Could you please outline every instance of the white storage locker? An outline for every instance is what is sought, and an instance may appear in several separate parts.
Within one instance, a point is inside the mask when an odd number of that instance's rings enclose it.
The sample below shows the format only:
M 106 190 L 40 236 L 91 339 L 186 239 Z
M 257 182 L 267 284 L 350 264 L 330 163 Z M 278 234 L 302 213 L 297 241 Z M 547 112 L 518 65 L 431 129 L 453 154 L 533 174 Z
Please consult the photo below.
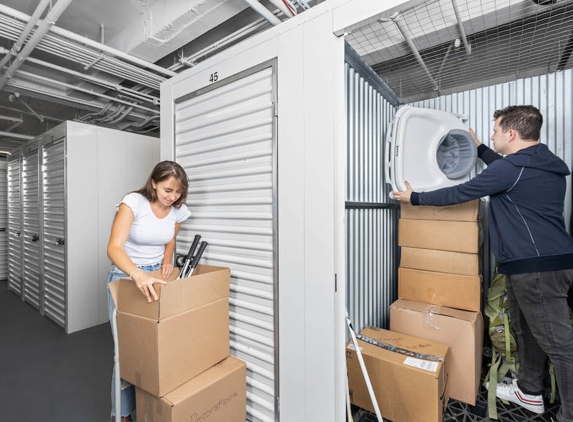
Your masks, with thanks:
M 7 186 L 7 173 L 8 163 L 5 161 L 0 161 L 0 280 L 7 280 L 8 275 L 7 244 L 7 231 L 8 217 L 7 194 L 8 189 Z
M 106 282 L 110 264 L 107 256 L 107 245 L 116 206 L 127 192 L 137 189 L 144 183 L 154 165 L 159 161 L 159 139 L 151 137 L 73 122 L 65 122 L 30 142 L 19 151 L 20 158 L 12 160 L 9 165 L 9 188 L 10 275 L 14 280 L 23 279 L 22 297 L 37 307 L 41 313 L 70 333 L 108 321 Z M 9 288 L 17 292 L 18 282 L 9 282 Z M 18 199 L 17 180 L 19 170 L 21 194 Z M 24 216 L 20 221 L 17 217 L 19 210 L 24 211 Z M 25 259 L 17 265 L 19 252 Z M 19 226 L 24 235 L 17 237 Z M 17 243 L 23 237 L 20 251 Z
M 12 155 L 8 165 L 8 194 L 7 200 L 8 208 L 8 223 L 7 235 L 8 249 L 7 253 L 8 265 L 8 289 L 21 297 L 23 292 L 22 287 L 22 238 L 21 234 L 22 230 L 22 219 L 21 214 L 22 210 L 21 199 L 21 151 L 16 151 Z

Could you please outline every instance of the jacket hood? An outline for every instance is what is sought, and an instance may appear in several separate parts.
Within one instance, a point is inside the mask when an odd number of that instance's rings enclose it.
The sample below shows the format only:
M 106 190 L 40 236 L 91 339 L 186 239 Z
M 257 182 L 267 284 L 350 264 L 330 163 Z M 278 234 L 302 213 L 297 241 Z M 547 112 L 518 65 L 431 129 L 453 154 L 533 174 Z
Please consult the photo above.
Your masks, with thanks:
M 519 167 L 533 168 L 555 173 L 562 175 L 569 175 L 570 173 L 569 169 L 563 160 L 556 156 L 548 149 L 547 145 L 540 143 L 521 150 L 515 153 L 507 155 L 504 159 Z

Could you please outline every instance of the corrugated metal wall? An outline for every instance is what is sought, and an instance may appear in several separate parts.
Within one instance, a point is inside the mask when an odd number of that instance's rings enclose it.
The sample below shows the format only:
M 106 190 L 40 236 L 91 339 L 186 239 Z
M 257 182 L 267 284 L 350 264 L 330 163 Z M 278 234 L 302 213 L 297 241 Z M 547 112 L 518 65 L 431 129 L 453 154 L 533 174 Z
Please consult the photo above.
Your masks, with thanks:
M 399 100 L 358 56 L 347 44 L 346 56 L 347 130 L 347 167 L 346 224 L 347 294 L 346 305 L 355 330 L 358 332 L 368 325 L 389 328 L 389 306 L 397 297 L 397 270 L 399 262 L 397 240 L 397 225 L 399 214 L 399 208 L 395 201 L 389 199 L 389 189 L 384 180 L 384 154 L 383 147 L 387 123 L 392 120 Z
M 468 125 L 475 130 L 480 140 L 485 144 L 491 146 L 490 137 L 493 131 L 493 114 L 495 110 L 511 105 L 530 104 L 539 108 L 544 117 L 544 123 L 541 134 L 541 142 L 547 144 L 550 149 L 567 163 L 570 169 L 573 167 L 573 123 L 571 118 L 573 111 L 573 71 L 567 71 L 548 74 L 536 77 L 527 78 L 483 88 L 475 89 L 436 98 L 411 104 L 412 106 L 436 109 L 468 116 Z M 572 200 L 571 177 L 569 177 L 565 205 L 565 219 L 571 233 L 571 218 Z M 492 258 L 484 260 L 484 280 L 486 287 L 491 276 Z M 490 255 L 486 237 L 484 257 L 488 258 Z M 484 167 L 479 161 L 475 171 L 479 171 Z

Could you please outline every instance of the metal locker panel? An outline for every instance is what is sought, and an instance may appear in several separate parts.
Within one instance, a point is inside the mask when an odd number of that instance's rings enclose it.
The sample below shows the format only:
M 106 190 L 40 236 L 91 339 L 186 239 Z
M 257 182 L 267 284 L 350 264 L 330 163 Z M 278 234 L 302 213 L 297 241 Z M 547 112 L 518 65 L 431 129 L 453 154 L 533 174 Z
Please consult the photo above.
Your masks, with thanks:
M 40 202 L 39 197 L 40 193 L 39 180 L 39 153 L 37 148 L 30 151 L 24 151 L 22 159 L 22 204 L 23 226 L 23 278 L 24 300 L 42 312 L 41 303 L 42 298 L 40 280 L 41 253 L 40 224 Z
M 192 213 L 190 219 L 183 223 L 179 236 L 178 253 L 185 254 L 195 234 L 200 234 L 209 244 L 201 262 L 231 267 L 230 320 L 231 354 L 247 362 L 247 418 L 252 421 L 274 421 L 276 396 L 275 378 L 276 322 L 275 318 L 276 264 L 276 176 L 275 73 L 274 61 L 236 75 L 200 91 L 185 96 L 176 101 L 175 126 L 175 158 L 187 171 L 190 183 L 187 203 Z
M 42 202 L 43 248 L 43 273 L 44 315 L 52 320 L 65 329 L 66 325 L 66 291 L 65 226 L 65 165 L 64 161 L 65 143 L 63 137 L 42 146 L 42 185 L 43 191 Z
M 7 203 L 8 199 L 7 172 L 8 163 L 5 161 L 0 163 L 0 280 L 6 280 L 8 277 L 7 231 L 8 221 L 8 214 L 7 216 L 8 208 Z
M 22 248 L 23 244 L 22 229 L 21 179 L 21 159 L 20 155 L 16 155 L 8 164 L 7 178 L 8 190 L 8 284 L 8 288 L 19 296 L 22 296 Z

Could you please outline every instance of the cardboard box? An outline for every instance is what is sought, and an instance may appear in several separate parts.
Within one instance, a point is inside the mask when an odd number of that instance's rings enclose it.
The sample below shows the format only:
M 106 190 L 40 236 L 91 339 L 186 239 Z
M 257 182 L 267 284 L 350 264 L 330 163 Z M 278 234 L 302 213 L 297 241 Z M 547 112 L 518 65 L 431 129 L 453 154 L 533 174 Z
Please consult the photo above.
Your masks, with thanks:
M 118 309 L 117 313 L 121 378 L 158 397 L 162 396 L 178 387 L 205 370 L 229 356 L 229 306 L 230 272 L 228 268 L 203 265 L 197 265 L 193 277 L 169 281 L 165 286 L 157 285 L 159 300 L 149 303 L 131 279 L 121 279 L 110 284 Z M 176 278 L 178 274 L 173 274 L 172 279 Z
M 399 246 L 406 247 L 441 250 L 457 252 L 472 253 L 478 253 L 480 248 L 480 230 L 479 223 L 475 222 L 449 221 L 419 220 L 406 219 L 402 218 L 399 221 L 399 231 L 398 238 Z
M 394 351 L 359 340 L 358 341 L 377 402 L 383 417 L 394 422 L 442 422 L 443 412 L 448 400 L 446 389 L 447 373 L 445 363 L 448 353 L 448 346 L 404 334 L 367 326 L 360 334 L 389 346 L 399 348 Z M 351 403 L 374 413 L 373 407 L 353 343 L 349 342 L 346 347 L 346 353 Z M 430 360 L 412 356 L 399 352 L 400 349 L 411 353 L 434 357 L 441 360 Z
M 481 299 L 481 276 L 471 276 L 416 270 L 405 268 L 398 268 L 398 298 L 403 299 L 460 309 L 472 311 L 480 311 Z
M 402 202 L 400 203 L 401 211 L 401 218 L 410 219 L 438 220 L 445 221 L 462 221 L 475 222 L 479 220 L 481 216 L 481 200 L 479 199 L 468 202 L 446 206 L 437 207 L 433 206 L 414 206 L 409 203 Z
M 442 306 L 404 300 L 399 299 L 390 306 L 390 330 L 448 345 L 450 347 L 447 361 L 448 379 L 448 397 L 475 406 L 480 384 L 484 326 L 483 318 L 480 312 L 473 312 L 458 310 Z
M 480 254 L 444 251 L 433 249 L 422 249 L 418 248 L 402 247 L 401 252 L 400 266 L 406 268 L 447 273 L 466 275 L 481 275 L 481 260 Z
M 232 356 L 225 359 L 161 398 L 156 397 L 137 387 L 136 392 L 137 419 L 148 422 L 197 422 L 201 421 L 218 422 L 244 422 L 246 418 L 246 363 Z

